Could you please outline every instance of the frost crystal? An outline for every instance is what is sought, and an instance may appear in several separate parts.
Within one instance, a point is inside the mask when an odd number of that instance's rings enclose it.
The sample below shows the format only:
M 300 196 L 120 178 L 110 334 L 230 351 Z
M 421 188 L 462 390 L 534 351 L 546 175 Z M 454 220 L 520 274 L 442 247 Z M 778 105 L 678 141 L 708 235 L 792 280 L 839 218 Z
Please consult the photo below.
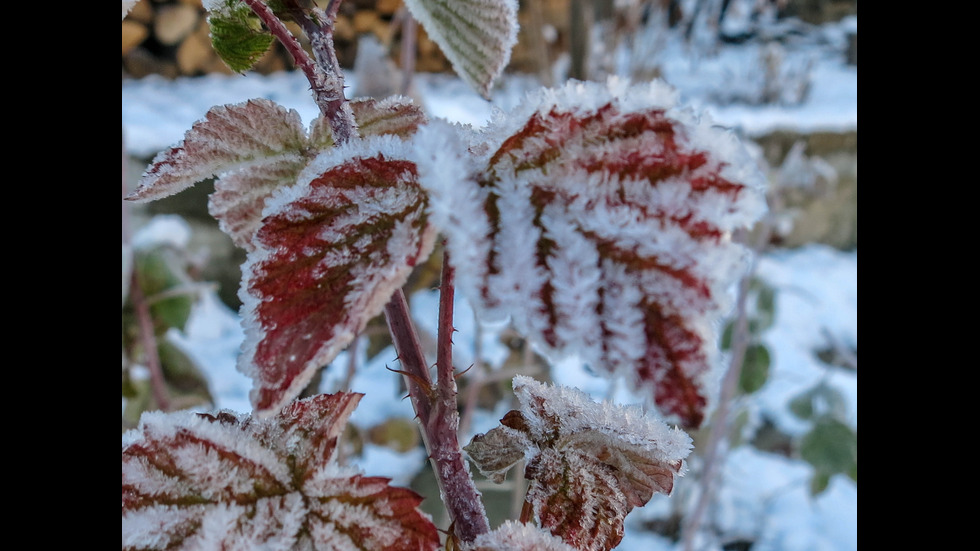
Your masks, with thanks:
M 332 148 L 334 140 L 328 124 L 322 116 L 314 120 L 308 136 L 296 111 L 287 109 L 269 100 L 255 99 L 238 104 L 214 107 L 187 132 L 179 144 L 157 155 L 141 179 L 138 189 L 127 199 L 137 201 L 152 201 L 177 193 L 207 178 L 216 177 L 215 192 L 209 197 L 208 212 L 219 221 L 220 227 L 240 247 L 250 252 L 254 247 L 254 234 L 259 228 L 266 200 L 278 190 L 294 185 L 303 169 L 319 151 Z M 407 98 L 393 97 L 384 100 L 362 99 L 349 102 L 362 137 L 389 135 L 404 137 L 411 135 L 425 120 L 424 113 Z
M 238 368 L 253 379 L 252 401 L 259 415 L 268 415 L 299 394 L 319 368 L 329 363 L 383 308 L 393 292 L 404 284 L 414 266 L 428 257 L 434 247 L 435 229 L 427 222 L 426 197 L 417 183 L 417 169 L 408 159 L 408 145 L 395 136 L 381 136 L 352 142 L 325 151 L 304 169 L 297 186 L 279 191 L 269 199 L 253 250 L 243 266 L 242 309 L 246 338 Z
M 717 347 L 714 325 L 730 307 L 730 287 L 747 265 L 747 248 L 732 241 L 733 230 L 750 227 L 765 212 L 764 177 L 734 136 L 676 106 L 676 92 L 660 82 L 632 86 L 617 79 L 604 84 L 575 82 L 531 96 L 513 114 L 500 114 L 483 132 L 470 138 L 468 152 L 477 158 L 461 162 L 460 144 L 440 149 L 419 162 L 421 183 L 430 193 L 432 218 L 448 236 L 448 246 L 457 269 L 458 285 L 486 318 L 510 319 L 518 329 L 554 356 L 580 355 L 595 371 L 624 376 L 649 394 L 659 409 L 685 426 L 697 427 L 703 419 Z M 421 147 L 437 144 L 435 129 L 417 135 Z
M 475 437 L 465 449 L 481 472 L 498 483 L 503 481 L 505 472 L 523 458 L 526 462 L 525 475 L 531 482 L 527 496 L 538 524 L 576 549 L 607 550 L 616 546 L 622 538 L 624 518 L 632 508 L 646 504 L 655 493 L 671 494 L 675 477 L 683 474 L 683 460 L 690 452 L 693 443 L 686 433 L 644 413 L 638 408 L 595 402 L 584 392 L 570 387 L 546 385 L 524 376 L 514 378 L 514 389 L 522 408 L 509 412 L 501 421 L 501 426 Z
M 512 521 L 505 521 L 501 526 L 491 532 L 480 535 L 469 545 L 463 547 L 464 551 L 572 551 L 576 549 L 550 533 L 534 526 Z
M 388 479 L 367 477 L 334 462 L 334 448 L 361 394 L 339 393 L 293 402 L 275 417 L 260 420 L 223 411 L 213 415 L 184 412 L 166 414 L 155 412 L 144 414 L 138 428 L 125 433 L 122 440 L 122 549 L 249 549 L 286 550 L 315 548 L 344 550 L 383 549 L 404 550 L 435 549 L 439 543 L 438 533 L 428 516 L 417 510 L 422 497 L 410 490 L 388 486 Z

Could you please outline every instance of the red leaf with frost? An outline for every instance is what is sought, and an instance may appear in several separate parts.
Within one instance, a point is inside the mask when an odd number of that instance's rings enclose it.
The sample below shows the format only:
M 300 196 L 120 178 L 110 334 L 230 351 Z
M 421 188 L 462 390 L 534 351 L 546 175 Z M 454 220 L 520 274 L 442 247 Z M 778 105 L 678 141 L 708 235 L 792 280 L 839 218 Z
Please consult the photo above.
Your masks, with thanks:
M 274 412 L 301 393 L 316 371 L 328 364 L 381 311 L 393 292 L 404 284 L 415 264 L 426 259 L 433 249 L 435 230 L 427 221 L 427 197 L 418 184 L 415 164 L 407 159 L 408 146 L 396 137 L 384 136 L 327 150 L 306 168 L 298 185 L 277 195 L 270 201 L 255 240 L 256 249 L 250 253 L 243 268 L 242 309 L 247 341 L 238 368 L 253 379 L 252 402 L 259 416 Z
M 308 136 L 297 112 L 265 99 L 254 99 L 238 104 L 214 107 L 186 133 L 181 143 L 157 155 L 142 177 L 138 188 L 128 199 L 136 201 L 151 201 L 174 194 L 208 178 L 215 177 L 215 192 L 209 197 L 209 213 L 217 219 L 222 230 L 231 237 L 234 243 L 248 251 L 253 249 L 253 237 L 260 224 L 266 200 L 277 190 L 295 184 L 303 168 L 322 150 L 334 146 L 331 131 L 322 116 L 313 122 Z M 404 97 L 392 97 L 383 100 L 359 99 L 350 102 L 361 137 L 384 135 L 409 136 L 426 120 L 420 108 Z
M 692 443 L 687 434 L 643 413 L 639 408 L 594 402 L 588 395 L 576 389 L 542 384 L 522 375 L 514 378 L 514 388 L 522 408 L 510 412 L 500 421 L 502 425 L 476 437 L 464 448 L 482 473 L 499 483 L 508 469 L 522 459 L 526 460 L 525 476 L 530 482 L 526 501 L 531 504 L 536 523 L 576 549 L 592 551 L 612 549 L 622 540 L 625 518 L 632 508 L 645 505 L 655 493 L 671 494 L 675 477 L 682 474 L 683 460 L 689 453 Z
M 353 469 L 337 466 L 334 456 L 337 441 L 361 395 L 350 392 L 317 396 L 292 403 L 270 419 L 257 419 L 228 412 L 209 414 L 151 412 L 143 415 L 139 427 L 124 434 L 122 449 L 122 550 L 151 549 L 328 549 L 347 550 L 386 549 L 403 550 L 436 549 L 440 543 L 438 533 L 428 516 L 416 509 L 422 498 L 410 490 L 388 486 L 388 479 L 365 477 Z
M 416 132 L 427 121 L 423 111 L 407 97 L 399 96 L 391 96 L 384 99 L 358 98 L 349 102 L 358 128 L 358 134 L 363 138 L 374 136 L 389 135 L 407 138 Z M 321 114 L 311 126 L 310 141 L 321 149 L 334 145 L 334 141 L 328 121 Z
M 434 168 L 425 174 L 424 185 L 432 190 L 435 222 L 448 234 L 451 257 L 457 260 L 459 286 L 487 317 L 511 318 L 518 329 L 556 356 L 578 354 L 597 372 L 625 376 L 640 390 L 647 392 L 661 411 L 688 428 L 701 425 L 707 405 L 709 378 L 718 351 L 714 326 L 730 307 L 729 290 L 745 268 L 748 250 L 731 239 L 733 230 L 751 227 L 765 210 L 763 176 L 734 136 L 675 107 L 673 91 L 660 84 L 628 87 L 613 80 L 606 84 L 579 83 L 543 93 L 510 116 L 498 119 L 482 135 L 486 141 L 470 151 L 487 150 L 482 161 L 467 174 L 457 174 L 455 187 Z M 435 158 L 433 167 L 451 164 Z M 459 219 L 455 212 L 466 212 L 466 220 Z

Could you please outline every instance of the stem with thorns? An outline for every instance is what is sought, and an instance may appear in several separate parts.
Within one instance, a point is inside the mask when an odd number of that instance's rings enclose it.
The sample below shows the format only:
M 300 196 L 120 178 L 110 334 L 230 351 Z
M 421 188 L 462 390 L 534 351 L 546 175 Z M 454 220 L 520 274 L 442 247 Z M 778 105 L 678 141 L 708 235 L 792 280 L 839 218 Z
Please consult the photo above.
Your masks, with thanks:
M 421 426 L 423 438 L 444 503 L 451 517 L 456 537 L 465 542 L 471 541 L 481 534 L 489 532 L 489 522 L 482 501 L 463 458 L 457 435 L 458 415 L 456 408 L 456 388 L 451 362 L 441 350 L 439 355 L 442 362 L 437 362 L 437 386 L 433 386 L 418 336 L 412 323 L 404 293 L 398 289 L 385 308 L 386 319 L 406 380 L 411 398 Z M 445 314 L 442 298 L 440 304 L 439 349 L 443 349 L 452 332 L 452 313 Z M 446 269 L 448 262 L 444 266 L 441 293 L 449 295 L 448 303 L 452 304 L 452 268 Z M 449 326 L 442 325 L 448 319 Z
M 286 0 L 287 9 L 309 38 L 316 58 L 316 64 L 275 13 L 261 0 L 243 0 L 261 20 L 292 57 L 294 63 L 305 75 L 310 83 L 315 102 L 330 126 L 336 143 L 345 143 L 356 135 L 356 125 L 352 111 L 344 95 L 344 76 L 337 59 L 333 41 L 333 28 L 341 0 L 331 0 L 326 12 L 314 11 L 321 23 L 314 21 L 306 10 L 302 9 L 292 0 Z
M 444 502 L 453 522 L 454 536 L 467 543 L 489 530 L 489 522 L 482 501 L 463 458 L 457 435 L 459 420 L 456 398 L 456 387 L 452 363 L 452 308 L 454 296 L 454 272 L 446 256 L 443 265 L 439 321 L 439 341 L 437 386 L 433 386 L 426 361 L 402 290 L 397 290 L 385 308 L 386 321 L 407 381 L 410 395 L 422 429 L 423 438 Z M 325 10 L 301 8 L 294 0 L 284 0 L 285 8 L 310 40 L 316 62 L 314 63 L 275 13 L 262 0 L 244 0 L 289 52 L 310 83 L 316 103 L 330 126 L 336 143 L 345 143 L 356 136 L 356 123 L 351 109 L 343 94 L 344 84 L 333 41 L 333 28 L 341 0 L 330 0 Z

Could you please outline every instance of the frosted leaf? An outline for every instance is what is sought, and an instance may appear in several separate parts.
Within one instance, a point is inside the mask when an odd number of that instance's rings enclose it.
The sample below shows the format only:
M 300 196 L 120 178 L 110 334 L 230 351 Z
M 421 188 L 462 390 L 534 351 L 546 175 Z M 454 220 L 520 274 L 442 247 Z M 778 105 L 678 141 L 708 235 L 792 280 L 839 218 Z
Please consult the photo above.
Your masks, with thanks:
M 243 269 L 243 320 L 248 338 L 238 368 L 255 380 L 252 396 L 258 415 L 268 415 L 299 394 L 317 369 L 331 361 L 384 305 L 393 291 L 404 283 L 414 264 L 430 254 L 436 233 L 427 222 L 425 196 L 417 184 L 416 169 L 401 138 L 412 135 L 425 121 L 424 113 L 406 97 L 392 97 L 384 100 L 364 99 L 350 102 L 361 135 L 343 147 L 335 147 L 331 131 L 321 116 L 312 123 L 309 136 L 296 113 L 267 100 L 251 100 L 241 104 L 215 107 L 187 133 L 181 143 L 156 157 L 130 200 L 149 201 L 176 193 L 207 177 L 218 176 L 208 209 L 226 233 L 249 254 Z M 270 210 L 268 205 L 275 197 L 279 202 Z
M 247 340 L 237 367 L 253 380 L 252 403 L 259 415 L 271 414 L 298 395 L 314 375 L 348 345 L 369 320 L 380 313 L 394 291 L 403 285 L 415 264 L 426 259 L 433 249 L 436 229 L 428 223 L 426 195 L 418 184 L 416 166 L 408 159 L 408 145 L 393 136 L 381 136 L 326 150 L 303 171 L 298 184 L 271 197 L 255 239 L 256 246 L 243 265 L 243 285 L 239 292 Z
M 361 137 L 388 135 L 393 135 L 406 138 L 412 135 L 427 121 L 422 109 L 409 98 L 402 96 L 392 96 L 381 100 L 370 98 L 362 98 L 349 102 L 358 125 L 358 130 Z
M 145 412 L 138 427 L 122 435 L 122 549 L 252 549 L 287 550 L 308 548 L 353 549 L 378 549 L 376 543 L 392 549 L 436 549 L 440 539 L 430 518 L 416 509 L 422 498 L 410 490 L 388 486 L 388 479 L 364 477 L 352 469 L 339 467 L 334 460 L 334 448 L 361 394 L 337 393 L 294 402 L 277 415 L 263 421 L 225 411 L 214 414 Z M 353 517 L 359 523 L 342 542 L 326 535 L 330 526 L 347 527 Z
M 450 61 L 456 73 L 485 99 L 489 99 L 492 84 L 509 62 L 512 48 L 516 44 L 518 28 L 518 4 L 516 0 L 405 0 L 405 4 Z
M 239 104 L 218 106 L 211 108 L 203 119 L 195 123 L 179 144 L 157 155 L 141 178 L 137 190 L 126 199 L 142 202 L 163 198 L 181 191 L 205 179 L 258 164 L 299 162 L 303 160 L 306 141 L 305 131 L 298 113 L 265 99 L 253 99 Z
M 730 288 L 747 266 L 748 250 L 731 239 L 733 230 L 751 227 L 765 210 L 764 177 L 734 136 L 676 107 L 676 92 L 660 82 L 631 86 L 617 79 L 604 84 L 575 82 L 530 96 L 513 114 L 501 114 L 482 132 L 483 145 L 468 148 L 480 156 L 475 165 L 454 169 L 456 185 L 446 185 L 443 178 L 423 171 L 423 185 L 431 191 L 433 216 L 438 219 L 456 264 L 459 287 L 487 318 L 510 318 L 518 330 L 555 357 L 577 354 L 597 372 L 626 377 L 666 415 L 691 428 L 702 423 L 717 353 L 715 325 L 730 308 Z M 440 223 L 453 210 L 466 212 L 466 223 Z M 433 141 L 423 132 L 418 139 Z
M 463 547 L 463 551 L 575 551 L 575 547 L 570 546 L 549 532 L 532 525 L 507 520 L 495 530 L 480 535 L 470 544 Z
M 298 175 L 309 160 L 302 158 L 295 158 L 253 166 L 224 176 L 215 182 L 215 191 L 209 196 L 208 207 L 209 213 L 218 220 L 220 229 L 232 238 L 236 245 L 248 251 L 254 249 L 253 237 L 261 222 L 261 213 L 267 198 L 277 189 L 294 184 Z
M 253 237 L 259 226 L 266 200 L 278 189 L 294 185 L 303 169 L 319 152 L 334 145 L 331 131 L 321 115 L 313 123 L 308 137 L 297 112 L 264 99 L 255 99 L 239 104 L 215 107 L 189 130 L 180 144 L 157 155 L 141 179 L 138 189 L 126 199 L 142 202 L 159 199 L 181 191 L 207 178 L 216 177 L 215 190 L 208 202 L 209 213 L 219 221 L 220 228 L 240 247 L 248 251 L 254 248 Z M 395 135 L 407 138 L 426 120 L 420 108 L 404 97 L 392 97 L 384 100 L 361 99 L 350 101 L 361 136 Z
M 348 102 L 358 126 L 358 135 L 363 138 L 374 136 L 391 135 L 407 138 L 417 131 L 426 121 L 426 117 L 418 105 L 414 104 L 410 98 L 402 96 L 391 96 L 383 99 L 367 98 L 358 98 Z M 311 124 L 310 141 L 321 150 L 335 144 L 328 121 L 321 115 Z
M 616 546 L 623 537 L 623 521 L 632 508 L 645 505 L 655 493 L 671 494 L 675 477 L 683 474 L 683 459 L 691 452 L 692 440 L 681 429 L 671 429 L 662 421 L 643 413 L 638 407 L 595 402 L 584 392 L 570 387 L 545 385 L 523 375 L 514 378 L 514 389 L 521 407 L 505 415 L 500 426 L 474 438 L 464 449 L 481 472 L 499 483 L 508 469 L 522 459 L 526 460 L 525 476 L 530 482 L 527 498 L 538 524 L 578 550 L 608 550 Z

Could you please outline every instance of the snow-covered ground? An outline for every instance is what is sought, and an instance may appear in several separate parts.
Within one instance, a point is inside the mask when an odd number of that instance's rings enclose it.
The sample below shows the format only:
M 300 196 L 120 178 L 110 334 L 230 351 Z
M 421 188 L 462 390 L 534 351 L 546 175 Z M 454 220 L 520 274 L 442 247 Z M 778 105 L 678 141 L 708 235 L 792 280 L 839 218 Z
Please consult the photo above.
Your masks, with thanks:
M 748 413 L 749 426 L 768 418 L 782 433 L 800 437 L 810 425 L 789 412 L 789 400 L 822 383 L 844 397 L 846 423 L 857 431 L 857 371 L 828 366 L 819 360 L 815 351 L 835 342 L 857 350 L 857 254 L 814 244 L 797 249 L 767 252 L 760 260 L 757 274 L 777 291 L 775 324 L 761 336 L 772 357 L 770 376 L 765 386 L 738 405 Z M 812 468 L 805 462 L 741 445 L 727 453 L 718 490 L 705 524 L 727 535 L 753 541 L 752 551 L 848 551 L 857 549 L 857 484 L 842 475 L 832 476 L 827 490 L 815 497 L 808 494 Z M 805 102 L 796 106 L 722 104 L 716 91 L 735 81 L 747 81 L 760 51 L 728 48 L 715 57 L 693 61 L 664 49 L 663 78 L 678 88 L 686 101 L 710 114 L 717 122 L 751 136 L 775 130 L 857 130 L 857 69 L 844 64 L 839 49 L 819 48 L 787 53 L 786 63 L 810 63 L 810 90 Z M 211 107 L 263 96 L 298 111 L 307 123 L 317 114 L 306 80 L 299 72 L 270 75 L 210 76 L 172 81 L 154 77 L 122 81 L 122 121 L 126 150 L 136 157 L 147 157 L 179 141 L 185 131 Z M 170 333 L 205 368 L 218 407 L 243 412 L 251 411 L 247 395 L 252 382 L 235 370 L 235 358 L 243 337 L 238 318 L 211 293 L 204 294 L 184 333 Z M 495 107 L 507 109 L 518 102 L 531 84 L 528 79 L 505 78 L 488 103 L 450 75 L 417 75 L 416 85 L 430 116 L 481 126 Z M 350 387 L 365 394 L 351 422 L 368 428 L 392 416 L 413 418 L 408 401 L 398 399 L 397 379 L 385 369 L 396 361 L 394 351 L 385 351 L 361 366 Z M 681 500 L 691 501 L 692 492 L 682 489 L 687 479 L 681 479 L 674 497 L 659 496 L 629 516 L 626 537 L 619 548 L 625 551 L 679 551 L 677 544 L 643 529 L 643 522 L 661 517 Z M 425 463 L 422 449 L 403 454 L 370 444 L 356 461 L 371 475 L 391 476 L 397 484 L 407 484 Z M 492 338 L 492 330 L 477 331 L 465 302 L 457 304 L 458 353 L 463 356 L 474 354 L 473 335 L 483 334 L 482 357 L 491 364 L 504 353 Z M 572 362 L 554 371 L 555 381 L 578 386 L 601 398 L 631 399 L 626 391 L 594 377 Z M 186 228 L 178 217 L 159 216 L 137 231 L 139 240 L 186 239 Z M 481 411 L 464 439 L 495 426 L 503 411 Z M 417 314 L 434 311 L 436 297 L 422 294 L 413 297 L 412 308 L 421 322 L 436 317 Z M 333 390 L 344 369 L 333 369 L 324 377 L 322 389 Z M 828 44 L 838 40 L 844 24 L 824 29 Z M 349 86 L 356 88 L 355 75 L 347 75 Z M 346 366 L 346 352 L 334 363 Z

